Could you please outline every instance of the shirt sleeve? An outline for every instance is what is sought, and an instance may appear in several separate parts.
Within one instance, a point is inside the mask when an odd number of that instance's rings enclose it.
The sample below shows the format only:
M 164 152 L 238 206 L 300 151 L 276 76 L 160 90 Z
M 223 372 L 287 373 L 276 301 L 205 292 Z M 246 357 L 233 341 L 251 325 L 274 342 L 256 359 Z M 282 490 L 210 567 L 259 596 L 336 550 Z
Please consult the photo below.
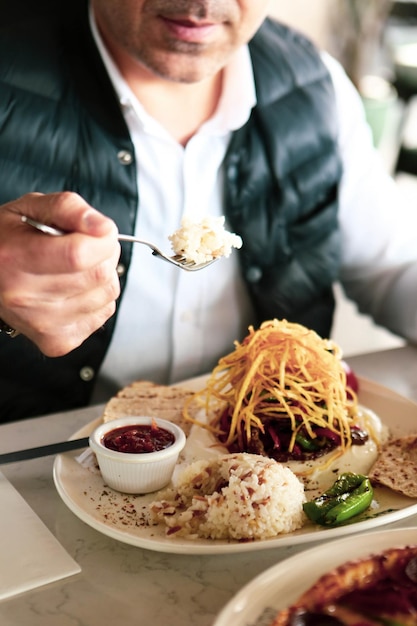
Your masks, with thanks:
M 335 89 L 339 131 L 339 143 L 343 165 L 343 174 L 339 192 L 342 260 L 340 280 L 347 296 L 356 302 L 360 311 L 371 316 L 377 323 L 413 342 L 417 340 L 417 190 L 415 198 L 405 194 L 389 174 L 380 154 L 373 144 L 370 128 L 367 124 L 361 99 L 339 63 L 325 53 L 323 58 L 330 71 Z

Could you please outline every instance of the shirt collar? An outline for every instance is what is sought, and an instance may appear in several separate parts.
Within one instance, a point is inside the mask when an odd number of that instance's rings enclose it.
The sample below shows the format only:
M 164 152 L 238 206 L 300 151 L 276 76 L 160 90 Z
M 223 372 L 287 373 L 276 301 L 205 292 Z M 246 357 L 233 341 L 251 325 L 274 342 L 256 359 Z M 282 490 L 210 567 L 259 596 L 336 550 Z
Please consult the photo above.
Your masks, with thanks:
M 248 46 L 244 46 L 235 53 L 225 69 L 224 74 L 222 93 L 218 106 L 213 116 L 201 127 L 199 132 L 220 135 L 233 131 L 243 126 L 249 118 L 252 109 L 256 104 L 256 93 L 252 65 Z M 133 93 L 120 72 L 104 43 L 97 27 L 93 11 L 90 5 L 90 24 L 93 36 L 103 61 L 123 108 L 131 105 L 142 122 L 144 126 L 155 125 L 152 117 L 147 113 Z

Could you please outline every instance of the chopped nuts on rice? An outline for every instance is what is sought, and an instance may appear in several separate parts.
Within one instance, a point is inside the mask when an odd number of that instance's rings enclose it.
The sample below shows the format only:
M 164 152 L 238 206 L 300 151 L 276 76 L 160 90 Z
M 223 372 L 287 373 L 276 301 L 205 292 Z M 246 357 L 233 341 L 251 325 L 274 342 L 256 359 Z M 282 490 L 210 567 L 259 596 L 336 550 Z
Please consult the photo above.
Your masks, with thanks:
M 304 487 L 290 469 L 272 459 L 248 453 L 227 454 L 213 460 L 202 460 L 192 463 L 181 472 L 174 487 L 165 491 L 160 500 L 151 503 L 150 508 L 153 521 L 167 524 L 167 535 L 222 539 L 247 540 L 262 539 L 293 531 L 301 527 L 305 519 L 302 505 L 305 500 Z

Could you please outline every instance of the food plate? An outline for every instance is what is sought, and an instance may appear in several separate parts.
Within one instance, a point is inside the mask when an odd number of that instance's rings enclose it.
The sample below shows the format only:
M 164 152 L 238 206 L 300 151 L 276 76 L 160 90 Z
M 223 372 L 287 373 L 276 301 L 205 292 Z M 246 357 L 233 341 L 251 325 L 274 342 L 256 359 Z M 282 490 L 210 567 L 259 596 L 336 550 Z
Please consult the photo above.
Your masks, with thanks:
M 417 544 L 417 527 L 402 529 L 393 529 L 351 536 L 315 547 L 284 560 L 262 573 L 240 590 L 224 608 L 212 626 L 266 626 L 272 622 L 278 611 L 291 604 L 322 575 L 349 560 L 363 557 L 393 547 Z
M 215 554 L 236 553 L 296 545 L 315 541 L 328 540 L 399 521 L 417 513 L 417 500 L 403 496 L 383 487 L 375 489 L 375 496 L 378 506 L 349 524 L 333 528 L 322 528 L 307 523 L 303 528 L 292 533 L 279 535 L 273 538 L 248 542 L 167 537 L 163 525 L 149 526 L 145 520 L 146 506 L 156 498 L 154 494 L 139 496 L 124 495 L 113 491 L 104 484 L 100 474 L 88 470 L 77 461 L 78 452 L 69 452 L 57 456 L 54 465 L 54 480 L 59 495 L 72 512 L 83 521 L 100 532 L 124 543 L 160 552 L 190 554 Z M 362 405 L 374 411 L 389 428 L 392 435 L 396 437 L 417 432 L 417 404 L 380 385 L 366 379 L 359 378 L 359 400 Z M 74 438 L 88 436 L 100 422 L 100 417 L 74 434 Z M 200 377 L 186 381 L 181 385 L 192 390 L 200 389 L 207 377 Z

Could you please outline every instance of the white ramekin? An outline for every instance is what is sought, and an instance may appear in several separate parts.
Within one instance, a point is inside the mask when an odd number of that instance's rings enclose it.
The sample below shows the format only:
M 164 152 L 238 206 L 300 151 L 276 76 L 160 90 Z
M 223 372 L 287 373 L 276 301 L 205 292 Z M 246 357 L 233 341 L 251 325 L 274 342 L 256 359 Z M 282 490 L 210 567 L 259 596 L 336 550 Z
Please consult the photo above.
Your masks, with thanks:
M 173 423 L 162 419 L 145 416 L 129 416 L 110 421 L 97 427 L 90 437 L 89 442 L 91 448 L 96 455 L 99 466 L 104 482 L 110 487 L 120 492 L 139 494 L 154 492 L 166 486 L 170 481 L 179 455 L 186 443 L 186 438 L 182 429 Z M 102 442 L 103 437 L 112 430 L 129 425 L 148 425 L 155 421 L 158 426 L 167 430 L 173 434 L 175 438 L 174 443 L 163 450 L 147 453 L 128 453 L 116 451 L 106 448 Z

